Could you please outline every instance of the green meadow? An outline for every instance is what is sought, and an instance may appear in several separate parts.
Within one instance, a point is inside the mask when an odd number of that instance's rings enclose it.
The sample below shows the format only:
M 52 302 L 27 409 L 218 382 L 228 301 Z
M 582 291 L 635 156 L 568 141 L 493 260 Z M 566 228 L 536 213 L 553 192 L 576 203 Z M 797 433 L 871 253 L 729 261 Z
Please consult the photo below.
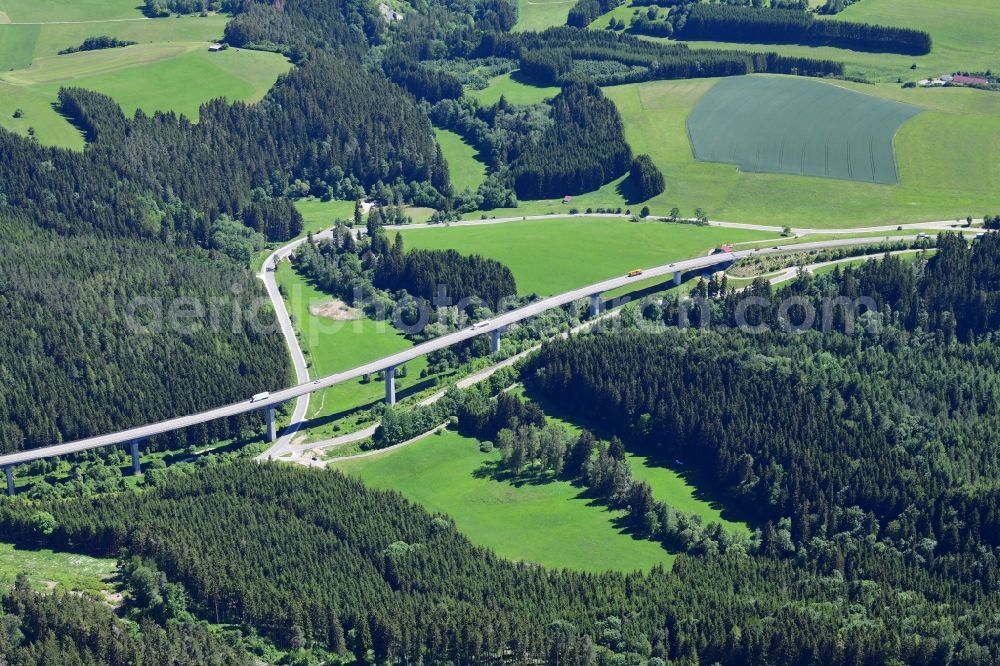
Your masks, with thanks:
M 517 0 L 518 8 L 518 21 L 514 29 L 518 31 L 540 31 L 552 26 L 564 25 L 569 11 L 572 7 L 576 0 Z
M 634 478 L 648 483 L 656 499 L 665 502 L 679 511 L 700 516 L 705 523 L 716 522 L 735 533 L 749 535 L 751 531 L 746 523 L 738 520 L 731 519 L 720 503 L 702 497 L 691 473 L 684 471 L 682 467 L 668 467 L 661 461 L 639 454 L 627 453 L 626 457 L 630 464 Z
M 616 102 L 625 123 L 627 137 L 636 153 L 648 153 L 663 171 L 668 190 L 648 203 L 655 211 L 677 205 L 684 211 L 703 206 L 714 219 L 791 226 L 842 227 L 952 219 L 970 214 L 979 216 L 999 205 L 1000 172 L 991 166 L 1000 144 L 1000 95 L 969 90 L 904 90 L 897 88 L 852 85 L 846 87 L 929 109 L 903 124 L 893 141 L 899 177 L 899 185 L 882 185 L 794 175 L 748 173 L 730 165 L 699 162 L 693 156 L 685 122 L 697 102 L 715 83 L 714 79 L 647 83 L 607 88 L 607 95 Z
M 172 17 L 152 20 L 118 20 L 78 23 L 24 24 L 0 24 L 0 72 L 26 68 L 37 58 L 55 56 L 63 49 L 79 46 L 88 36 L 108 36 L 140 44 L 187 43 L 197 42 L 206 44 L 221 37 L 229 17 L 224 15 L 212 15 L 207 17 L 193 16 Z
M 500 452 L 482 453 L 476 440 L 446 431 L 441 436 L 433 435 L 404 448 L 366 458 L 336 463 L 337 468 L 361 478 L 370 486 L 398 491 L 432 511 L 446 513 L 454 519 L 459 530 L 475 543 L 491 548 L 504 557 L 554 567 L 592 571 L 617 570 L 623 571 L 646 570 L 657 564 L 669 565 L 674 557 L 655 542 L 633 539 L 616 525 L 623 512 L 609 510 L 584 496 L 581 489 L 563 481 L 517 484 L 495 478 L 492 473 Z
M 0 126 L 22 135 L 33 133 L 44 144 L 82 150 L 83 138 L 54 108 L 59 88 L 70 84 L 110 95 L 130 115 L 140 108 L 146 112 L 173 111 L 197 120 L 200 104 L 218 97 L 253 102 L 261 99 L 279 76 L 291 66 L 284 58 L 276 54 L 233 49 L 219 53 L 208 53 L 207 45 L 222 36 L 227 15 L 192 16 L 146 19 L 135 1 L 107 0 L 85 0 L 76 3 L 63 0 L 0 0 Z M 128 47 L 62 55 L 58 51 L 81 44 L 86 38 L 100 34 L 138 43 Z
M 326 376 L 409 348 L 413 345 L 388 322 L 377 322 L 365 317 L 348 321 L 337 321 L 313 314 L 309 307 L 329 302 L 333 299 L 296 272 L 287 261 L 278 266 L 276 276 L 308 364 L 311 378 Z M 376 403 L 384 397 L 384 384 L 373 377 L 368 383 L 357 380 L 343 383 L 311 396 L 307 418 L 316 419 L 346 412 Z M 406 365 L 408 377 L 396 377 L 397 393 L 402 393 L 421 382 L 419 374 L 426 366 L 426 360 L 422 357 Z
M 138 0 L 0 0 L 0 10 L 7 18 L 7 22 L 19 23 L 24 22 L 79 21 L 99 21 L 129 19 L 138 19 L 144 17 L 138 8 L 142 3 Z
M 486 177 L 486 164 L 477 158 L 478 151 L 466 142 L 460 135 L 448 130 L 436 128 L 435 134 L 444 156 L 448 164 L 450 178 L 456 194 L 468 189 L 474 192 Z
M 928 78 L 958 71 L 1000 70 L 1000 45 L 996 38 L 996 26 L 1000 24 L 1000 4 L 981 0 L 952 0 L 946 3 L 935 0 L 863 0 L 852 5 L 831 19 L 913 28 L 929 32 L 933 40 L 932 53 L 918 57 L 888 53 L 872 53 L 829 47 L 821 47 L 700 41 L 687 43 L 694 49 L 722 49 L 777 52 L 786 55 L 836 60 L 845 63 L 847 75 L 875 82 L 893 83 Z M 605 29 L 610 18 L 620 18 L 628 25 L 635 9 L 646 10 L 627 3 L 595 19 L 590 29 Z
M 626 452 L 626 459 L 629 463 L 634 479 L 646 482 L 650 487 L 656 500 L 665 502 L 679 511 L 700 516 L 704 523 L 716 522 L 735 534 L 750 535 L 751 531 L 748 525 L 732 516 L 716 499 L 708 497 L 699 487 L 710 485 L 709 480 L 700 477 L 690 469 L 685 469 L 682 464 L 632 452 Z M 560 425 L 567 429 L 573 437 L 578 437 L 584 426 L 589 427 L 596 436 L 607 439 L 610 435 L 591 424 L 569 418 L 556 407 L 539 401 L 522 387 L 516 387 L 511 392 L 540 404 L 545 410 L 547 420 Z
M 894 186 L 898 181 L 892 143 L 901 126 L 923 110 L 919 107 L 803 78 L 750 76 L 723 78 L 703 96 L 688 117 L 688 132 L 696 158 L 704 161 L 736 164 L 744 171 L 828 177 Z
M 67 590 L 100 592 L 110 590 L 112 586 L 110 580 L 116 575 L 116 562 L 112 559 L 100 559 L 82 555 L 51 551 L 46 549 L 24 549 L 8 544 L 0 543 L 0 585 L 12 585 L 18 573 L 27 573 L 33 588 L 44 589 L 58 586 Z
M 480 90 L 472 90 L 467 93 L 480 101 L 484 105 L 494 105 L 503 95 L 509 103 L 518 105 L 535 104 L 541 102 L 545 99 L 553 97 L 559 93 L 559 88 L 554 86 L 540 87 L 532 85 L 521 77 L 517 71 L 493 78 L 487 88 Z
M 311 197 L 295 200 L 295 206 L 302 215 L 304 220 L 305 232 L 312 231 L 316 232 L 330 228 L 337 219 L 348 220 L 353 218 L 355 201 L 335 200 L 325 201 Z
M 496 259 L 511 267 L 521 294 L 549 295 L 584 286 L 637 268 L 650 267 L 703 254 L 720 244 L 765 239 L 773 236 L 762 232 L 647 221 L 634 222 L 621 218 L 555 218 L 484 225 L 404 229 L 402 233 L 406 249 L 454 249 L 467 254 L 478 254 Z

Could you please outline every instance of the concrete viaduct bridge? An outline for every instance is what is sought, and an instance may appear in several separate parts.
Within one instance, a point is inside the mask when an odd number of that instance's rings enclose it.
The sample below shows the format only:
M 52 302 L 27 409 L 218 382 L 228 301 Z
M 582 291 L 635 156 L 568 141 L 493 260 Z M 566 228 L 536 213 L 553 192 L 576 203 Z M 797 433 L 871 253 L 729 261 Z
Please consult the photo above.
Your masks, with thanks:
M 491 337 L 491 349 L 497 352 L 503 331 L 509 326 L 547 311 L 583 299 L 589 299 L 591 315 L 600 313 L 602 293 L 652 278 L 671 276 L 675 285 L 681 284 L 685 273 L 728 264 L 751 255 L 768 254 L 791 250 L 802 251 L 877 242 L 883 239 L 864 239 L 840 239 L 713 254 L 646 269 L 637 275 L 620 276 L 539 300 L 517 309 L 499 315 L 488 321 L 424 342 L 409 349 L 357 367 L 274 392 L 258 400 L 252 398 L 189 415 L 66 443 L 32 449 L 0 456 L 0 465 L 5 471 L 7 494 L 14 495 L 14 471 L 16 466 L 37 460 L 61 456 L 104 447 L 127 444 L 130 448 L 134 474 L 140 474 L 139 446 L 141 442 L 150 437 L 214 420 L 259 410 L 266 411 L 267 439 L 273 443 L 277 437 L 275 418 L 276 407 L 288 401 L 362 376 L 382 372 L 385 379 L 385 399 L 388 404 L 395 404 L 395 373 L 397 367 L 424 355 L 488 333 Z

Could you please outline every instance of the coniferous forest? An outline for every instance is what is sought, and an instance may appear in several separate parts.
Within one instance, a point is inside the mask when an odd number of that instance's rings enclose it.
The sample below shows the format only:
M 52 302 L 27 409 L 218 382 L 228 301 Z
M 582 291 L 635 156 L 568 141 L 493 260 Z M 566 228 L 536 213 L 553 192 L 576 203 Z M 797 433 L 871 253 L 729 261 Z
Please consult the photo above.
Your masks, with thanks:
M 106 554 L 122 547 L 155 563 L 170 579 L 183 584 L 204 615 L 214 621 L 254 624 L 276 638 L 300 635 L 330 650 L 372 663 L 549 663 L 578 664 L 661 661 L 758 664 L 777 663 L 886 663 L 896 659 L 909 664 L 959 663 L 985 663 L 996 653 L 996 635 L 989 628 L 997 609 L 996 592 L 974 573 L 987 565 L 976 564 L 964 582 L 951 582 L 923 561 L 853 535 L 871 527 L 863 515 L 837 526 L 827 559 L 803 567 L 794 556 L 739 555 L 679 556 L 671 572 L 582 574 L 511 563 L 469 543 L 446 518 L 429 514 L 394 493 L 371 490 L 337 473 L 246 462 L 175 474 L 164 488 L 147 493 L 37 505 L 54 516 L 56 527 L 44 540 L 50 545 Z M 36 543 L 29 506 L 0 505 L 0 525 L 11 538 Z M 963 564 L 941 557 L 941 572 Z
M 201 456 L 197 463 L 147 467 L 139 489 L 119 478 L 88 498 L 54 499 L 54 491 L 0 500 L 0 536 L 22 546 L 117 557 L 126 603 L 116 610 L 91 596 L 33 590 L 23 577 L 0 589 L 0 664 L 249 664 L 263 661 L 243 637 L 255 636 L 288 651 L 287 664 L 312 647 L 332 664 L 735 664 L 972 665 L 1000 663 L 1000 346 L 1000 235 L 975 241 L 942 234 L 934 254 L 909 262 L 893 256 L 816 277 L 803 275 L 779 291 L 760 279 L 739 293 L 714 279 L 696 285 L 692 294 L 625 310 L 617 321 L 557 340 L 493 377 L 488 389 L 452 390 L 435 405 L 386 411 L 374 444 L 388 446 L 440 422 L 500 450 L 498 467 L 516 477 L 531 465 L 576 488 L 583 500 L 617 511 L 620 536 L 657 541 L 677 556 L 669 571 L 583 573 L 506 560 L 462 536 L 450 518 L 331 470 Z M 496 260 L 449 250 L 410 250 L 381 227 L 407 221 L 401 203 L 463 213 L 594 190 L 626 174 L 639 202 L 672 186 L 646 155 L 634 156 L 616 108 L 599 87 L 650 80 L 769 73 L 843 77 L 839 61 L 689 46 L 584 28 L 615 2 L 582 0 L 569 10 L 569 26 L 514 33 L 518 9 L 513 0 L 407 2 L 401 19 L 386 20 L 378 3 L 355 0 L 147 0 L 147 15 L 227 10 L 226 45 L 280 52 L 293 64 L 258 104 L 210 100 L 194 120 L 170 112 L 126 114 L 110 97 L 69 85 L 52 102 L 87 140 L 83 151 L 59 150 L 0 129 L 0 454 L 47 445 L 198 411 L 290 383 L 289 357 L 264 290 L 251 271 L 262 250 L 304 234 L 298 198 L 376 200 L 364 236 L 339 223 L 330 240 L 304 242 L 295 252 L 296 269 L 330 293 L 374 307 L 405 297 L 480 297 L 464 314 L 483 319 L 518 291 L 512 272 Z M 671 34 L 678 38 L 828 45 L 907 54 L 927 53 L 930 36 L 906 29 L 816 19 L 799 9 L 752 7 L 734 3 L 670 3 Z M 628 452 L 673 462 L 704 481 L 705 494 L 741 511 L 752 532 L 739 538 L 689 518 L 630 475 Z M 538 104 L 480 103 L 462 94 L 476 60 L 494 76 L 512 71 L 559 91 Z M 433 126 L 454 130 L 480 151 L 490 170 L 476 191 L 455 192 Z M 238 435 L 259 424 L 254 416 L 211 423 L 152 442 L 176 450 Z M 555 310 L 543 332 L 505 331 L 507 348 L 576 327 L 579 317 Z M 870 296 L 872 306 L 795 326 L 807 307 Z M 480 340 L 430 357 L 428 366 L 471 358 Z M 755 297 L 749 323 L 768 329 L 753 334 L 737 329 L 746 295 Z M 178 302 L 210 308 L 193 322 L 169 315 Z M 552 425 L 547 408 L 582 426 L 578 437 Z M 706 312 L 722 327 L 677 326 Z M 433 320 L 431 332 L 460 324 Z M 519 381 L 526 397 L 504 391 Z

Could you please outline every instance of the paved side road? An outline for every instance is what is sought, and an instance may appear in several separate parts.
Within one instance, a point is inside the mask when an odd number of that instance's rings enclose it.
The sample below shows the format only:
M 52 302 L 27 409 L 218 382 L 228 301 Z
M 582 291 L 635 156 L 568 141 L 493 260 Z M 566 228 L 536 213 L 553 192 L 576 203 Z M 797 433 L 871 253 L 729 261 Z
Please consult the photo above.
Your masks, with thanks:
M 396 230 L 476 226 L 576 217 L 594 218 L 631 219 L 632 215 L 613 213 L 579 213 L 575 215 L 561 214 L 516 216 L 475 220 L 465 220 L 446 223 L 420 223 L 400 225 L 387 225 L 385 229 Z M 834 229 L 795 227 L 791 228 L 792 233 L 799 236 L 820 234 L 827 235 L 843 235 L 890 232 L 897 231 L 900 226 L 904 229 L 950 230 L 965 224 L 950 220 L 909 223 L 903 225 L 889 225 Z M 777 226 L 712 220 L 706 225 L 712 227 L 764 231 L 779 234 L 783 233 L 783 227 Z M 974 224 L 981 225 L 983 219 L 973 220 Z M 691 218 L 682 222 L 695 222 Z M 650 216 L 650 221 L 658 216 Z

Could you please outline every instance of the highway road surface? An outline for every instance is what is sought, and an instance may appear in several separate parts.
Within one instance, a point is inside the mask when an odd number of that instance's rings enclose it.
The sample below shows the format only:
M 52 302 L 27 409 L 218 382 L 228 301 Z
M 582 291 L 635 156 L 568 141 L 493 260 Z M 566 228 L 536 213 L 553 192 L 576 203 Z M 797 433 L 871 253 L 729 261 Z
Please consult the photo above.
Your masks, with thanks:
M 0 467 L 20 464 L 39 459 L 55 457 L 112 445 L 119 445 L 206 422 L 275 406 L 359 377 L 402 365 L 424 355 L 517 323 L 569 303 L 655 277 L 668 277 L 679 271 L 688 272 L 738 260 L 749 256 L 771 254 L 783 251 L 808 251 L 879 242 L 883 239 L 861 238 L 845 238 L 715 254 L 647 268 L 638 276 L 619 276 L 532 302 L 518 309 L 499 314 L 484 325 L 462 329 L 422 343 L 411 348 L 359 366 L 271 393 L 266 400 L 252 402 L 250 398 L 204 411 L 120 431 L 79 440 L 0 456 Z M 279 250 L 290 252 L 301 240 Z M 303 417 L 305 408 L 299 402 L 295 408 Z M 295 336 L 285 314 L 288 330 Z M 304 361 L 299 350 L 300 360 L 304 371 Z M 298 344 L 290 346 L 295 354 Z M 300 365 L 296 362 L 296 372 L 298 376 Z M 265 261 L 264 272 L 270 266 Z

